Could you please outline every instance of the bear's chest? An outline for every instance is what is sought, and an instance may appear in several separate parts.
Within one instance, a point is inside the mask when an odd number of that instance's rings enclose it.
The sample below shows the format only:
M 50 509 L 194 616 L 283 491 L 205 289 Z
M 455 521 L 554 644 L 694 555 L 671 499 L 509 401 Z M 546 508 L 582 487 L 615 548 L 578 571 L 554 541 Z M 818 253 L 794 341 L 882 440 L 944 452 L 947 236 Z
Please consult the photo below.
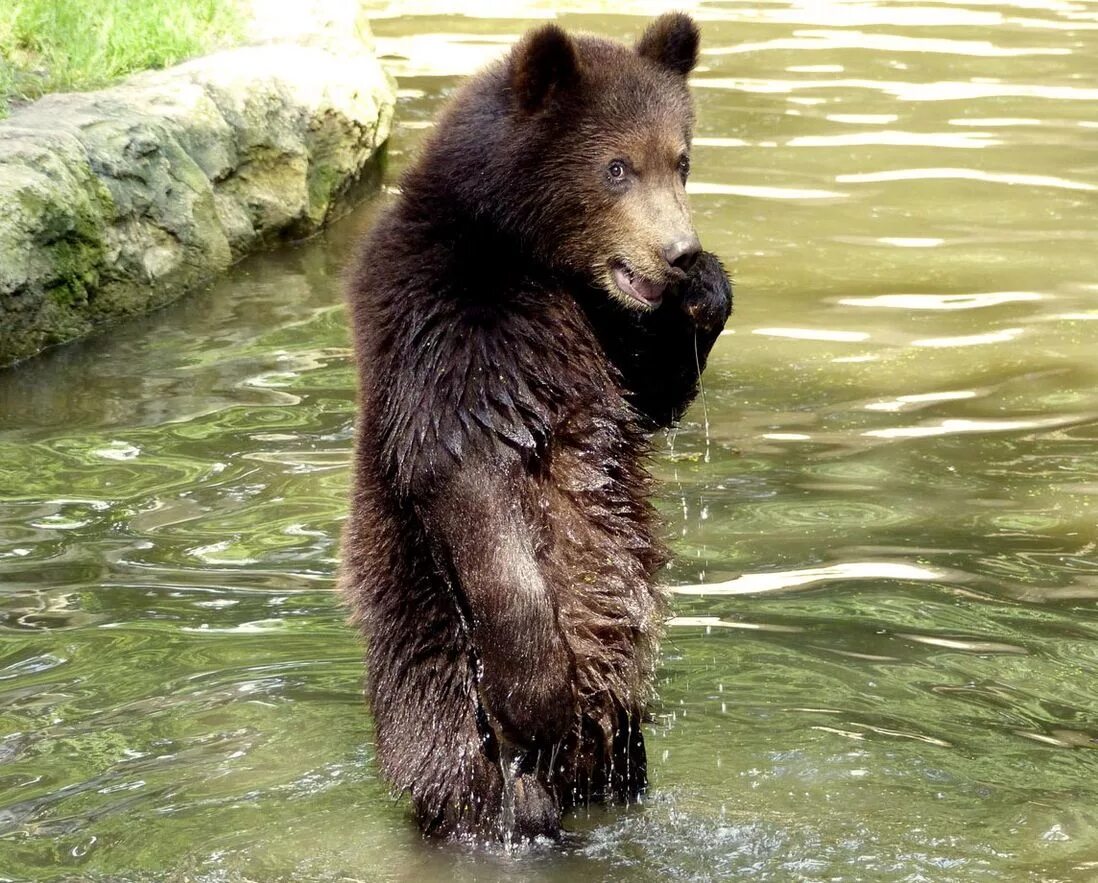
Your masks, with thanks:
M 656 515 L 648 500 L 651 482 L 641 459 L 648 446 L 629 418 L 605 409 L 574 416 L 553 437 L 549 467 L 541 483 L 542 533 L 538 556 L 554 592 L 558 619 L 575 660 L 583 713 L 603 725 L 613 717 L 612 706 L 630 707 L 641 700 L 635 694 L 636 685 L 645 683 L 654 661 L 664 604 L 654 577 L 666 560 L 666 551 L 658 536 Z
M 554 319 L 560 346 L 540 366 L 555 375 L 544 386 L 554 391 L 555 406 L 540 472 L 547 528 L 559 546 L 574 546 L 575 556 L 592 558 L 585 566 L 596 566 L 595 558 L 606 559 L 608 549 L 621 556 L 654 545 L 652 510 L 648 502 L 652 482 L 643 462 L 649 453 L 649 442 L 632 407 L 627 403 L 619 374 L 606 355 L 585 315 L 566 306 Z
M 652 482 L 645 466 L 650 444 L 636 414 L 626 400 L 620 375 L 606 353 L 586 314 L 572 298 L 547 298 L 525 315 L 538 318 L 523 330 L 521 352 L 524 371 L 511 396 L 519 401 L 528 389 L 541 399 L 537 408 L 546 420 L 537 434 L 542 440 L 530 463 L 539 515 L 538 547 L 542 563 L 561 577 L 556 584 L 571 587 L 578 610 L 586 606 L 588 596 L 602 596 L 598 606 L 608 614 L 606 599 L 615 598 L 613 617 L 635 626 L 647 617 L 654 572 L 666 559 L 656 533 L 656 518 L 649 501 Z
M 648 445 L 619 393 L 607 387 L 600 402 L 590 402 L 558 425 L 551 439 L 548 466 L 541 481 L 542 537 L 539 556 L 558 589 L 557 604 L 567 635 L 590 635 L 595 628 L 601 646 L 616 648 L 602 663 L 618 656 L 623 666 L 632 656 L 637 641 L 656 628 L 660 606 L 654 575 L 667 558 L 657 534 L 657 521 L 649 500 L 651 480 L 642 462 Z

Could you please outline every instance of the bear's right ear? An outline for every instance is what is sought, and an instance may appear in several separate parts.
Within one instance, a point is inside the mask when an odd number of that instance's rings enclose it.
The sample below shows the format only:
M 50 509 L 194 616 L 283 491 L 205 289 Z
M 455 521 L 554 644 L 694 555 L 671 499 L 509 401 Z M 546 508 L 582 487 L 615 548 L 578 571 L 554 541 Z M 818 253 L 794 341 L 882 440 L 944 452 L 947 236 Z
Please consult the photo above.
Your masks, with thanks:
M 542 108 L 553 96 L 562 93 L 579 80 L 579 62 L 574 41 L 556 24 L 548 24 L 528 32 L 516 46 L 512 53 L 510 79 L 513 92 L 519 108 L 526 112 L 534 112 Z

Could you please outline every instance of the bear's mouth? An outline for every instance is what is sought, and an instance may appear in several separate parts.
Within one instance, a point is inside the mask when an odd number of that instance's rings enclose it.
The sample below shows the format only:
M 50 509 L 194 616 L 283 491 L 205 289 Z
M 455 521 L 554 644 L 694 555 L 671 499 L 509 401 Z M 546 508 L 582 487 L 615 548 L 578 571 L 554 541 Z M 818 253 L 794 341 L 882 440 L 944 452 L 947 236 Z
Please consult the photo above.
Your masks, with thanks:
M 625 294 L 647 307 L 656 307 L 662 299 L 666 287 L 665 283 L 653 281 L 643 277 L 632 268 L 622 262 L 615 262 L 611 267 L 611 275 L 616 286 Z

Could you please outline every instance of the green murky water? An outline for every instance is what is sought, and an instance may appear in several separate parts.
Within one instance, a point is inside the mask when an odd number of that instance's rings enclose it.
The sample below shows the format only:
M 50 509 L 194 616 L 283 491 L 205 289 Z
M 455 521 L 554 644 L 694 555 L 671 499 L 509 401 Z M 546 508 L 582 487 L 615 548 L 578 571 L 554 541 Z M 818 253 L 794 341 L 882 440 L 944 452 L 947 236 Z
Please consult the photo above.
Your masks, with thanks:
M 0 880 L 334 881 L 597 880 L 1086 881 L 1098 878 L 1098 2 L 1059 0 L 924 2 L 699 3 L 707 50 L 695 79 L 700 113 L 693 191 L 702 239 L 736 268 L 739 309 L 714 354 L 701 403 L 674 437 L 658 439 L 661 500 L 679 554 L 668 580 L 678 587 L 649 740 L 654 789 L 645 807 L 579 814 L 580 844 L 511 859 L 449 852 L 422 843 L 377 778 L 360 691 L 360 652 L 330 593 L 351 446 L 352 382 L 338 273 L 371 206 L 318 243 L 246 263 L 210 292 L 0 376 Z M 460 75 L 496 53 L 549 7 L 494 4 L 487 17 L 457 17 L 450 2 L 422 3 L 403 17 L 388 9 L 375 28 L 404 91 L 391 153 L 395 173 Z M 561 14 L 563 24 L 613 35 L 634 35 L 654 4 L 614 4 Z

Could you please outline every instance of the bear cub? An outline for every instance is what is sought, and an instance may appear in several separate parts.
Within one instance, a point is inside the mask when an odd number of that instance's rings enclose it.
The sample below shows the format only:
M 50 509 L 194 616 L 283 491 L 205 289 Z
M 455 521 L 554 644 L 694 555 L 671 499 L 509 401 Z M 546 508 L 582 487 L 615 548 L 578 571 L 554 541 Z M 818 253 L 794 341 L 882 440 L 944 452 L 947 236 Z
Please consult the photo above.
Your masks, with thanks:
M 690 17 L 675 13 L 656 18 L 633 48 L 547 25 L 527 33 L 508 55 L 470 80 L 449 103 L 401 184 L 400 194 L 366 238 L 348 287 L 360 392 L 351 509 L 345 530 L 340 588 L 367 645 L 367 694 L 376 727 L 376 757 L 393 789 L 409 793 L 418 823 L 429 836 L 509 842 L 560 834 L 562 811 L 590 800 L 634 800 L 647 784 L 642 730 L 665 609 L 655 575 L 668 559 L 649 497 L 648 434 L 678 419 L 697 392 L 700 371 L 731 310 L 732 286 L 718 259 L 700 248 L 685 199 L 694 113 L 686 78 L 697 62 L 699 33 Z

